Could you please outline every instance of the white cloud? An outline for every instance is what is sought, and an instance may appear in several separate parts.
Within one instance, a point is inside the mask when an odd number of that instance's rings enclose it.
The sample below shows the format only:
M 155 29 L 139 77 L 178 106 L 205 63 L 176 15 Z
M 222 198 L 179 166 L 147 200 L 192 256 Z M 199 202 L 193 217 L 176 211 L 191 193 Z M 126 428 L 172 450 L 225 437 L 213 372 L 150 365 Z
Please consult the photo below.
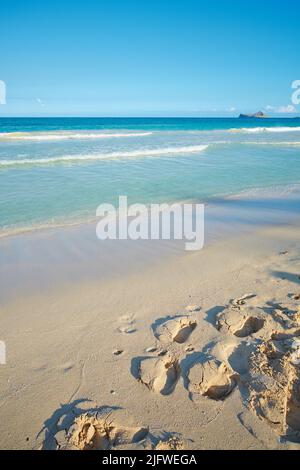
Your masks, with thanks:
M 45 103 L 39 98 L 37 96 L 36 101 L 41 107 L 45 107 Z
M 229 111 L 232 112 L 236 111 L 236 108 L 232 106 L 232 107 L 229 108 Z
M 290 104 L 289 105 L 276 107 L 277 106 L 267 105 L 265 108 L 265 110 L 273 113 L 279 113 L 284 114 L 293 113 L 297 112 L 297 111 L 294 105 Z
M 296 111 L 296 110 L 295 106 L 290 104 L 291 105 L 283 106 L 279 107 L 277 111 L 279 113 L 295 113 Z

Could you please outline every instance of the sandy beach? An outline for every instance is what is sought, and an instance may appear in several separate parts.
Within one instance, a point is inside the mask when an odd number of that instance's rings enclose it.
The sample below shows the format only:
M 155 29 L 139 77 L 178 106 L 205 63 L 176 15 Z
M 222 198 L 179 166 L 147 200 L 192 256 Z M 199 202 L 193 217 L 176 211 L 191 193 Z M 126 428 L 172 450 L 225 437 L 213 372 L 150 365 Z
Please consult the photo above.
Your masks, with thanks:
M 96 257 L 88 238 L 88 228 L 44 231 L 1 239 L 1 293 L 0 330 L 7 349 L 7 365 L 1 365 L 0 448 L 29 449 L 106 449 L 286 449 L 299 448 L 300 415 L 299 394 L 300 328 L 300 256 L 298 219 L 294 216 L 289 222 L 255 226 L 234 232 L 223 238 L 211 236 L 203 250 L 187 254 L 176 246 L 157 244 L 154 249 L 141 245 L 139 249 L 120 244 Z M 85 247 L 84 254 L 77 250 L 78 246 Z

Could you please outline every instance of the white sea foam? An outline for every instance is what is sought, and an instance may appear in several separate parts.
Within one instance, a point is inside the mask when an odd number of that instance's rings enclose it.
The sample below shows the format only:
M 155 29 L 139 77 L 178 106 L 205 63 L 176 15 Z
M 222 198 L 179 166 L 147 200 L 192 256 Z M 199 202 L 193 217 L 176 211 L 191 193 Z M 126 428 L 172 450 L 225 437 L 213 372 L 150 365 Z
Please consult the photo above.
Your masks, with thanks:
M 269 146 L 267 145 L 274 146 L 300 146 L 300 141 L 272 141 L 248 140 L 228 140 L 224 141 L 214 141 L 209 144 L 218 145 L 258 145 L 256 146 L 264 145 Z
M 95 154 L 64 155 L 57 157 L 33 159 L 26 159 L 0 160 L 0 166 L 41 165 L 53 164 L 63 162 L 93 161 L 98 160 L 111 159 L 134 158 L 158 156 L 164 155 L 196 153 L 205 150 L 209 145 L 196 145 L 194 146 L 171 147 L 150 149 L 143 149 L 132 151 Z
M 242 133 L 272 133 L 293 132 L 298 132 L 300 131 L 300 127 L 257 127 L 253 128 L 235 128 L 229 129 L 229 132 Z
M 266 146 L 277 146 L 281 147 L 292 146 L 300 146 L 300 141 L 273 141 L 275 142 L 269 141 L 253 141 L 249 140 L 251 141 L 238 141 L 236 142 L 230 141 L 226 143 L 231 144 L 240 144 L 247 145 Z M 214 142 L 217 143 L 219 142 Z
M 85 133 L 81 132 L 77 133 L 66 132 L 50 133 L 19 133 L 0 133 L 0 140 L 5 141 L 13 141 L 17 140 L 24 141 L 45 141 L 68 140 L 73 140 L 100 139 L 121 138 L 132 137 L 140 137 L 152 135 L 152 132 L 126 133 L 96 133 L 98 132 Z

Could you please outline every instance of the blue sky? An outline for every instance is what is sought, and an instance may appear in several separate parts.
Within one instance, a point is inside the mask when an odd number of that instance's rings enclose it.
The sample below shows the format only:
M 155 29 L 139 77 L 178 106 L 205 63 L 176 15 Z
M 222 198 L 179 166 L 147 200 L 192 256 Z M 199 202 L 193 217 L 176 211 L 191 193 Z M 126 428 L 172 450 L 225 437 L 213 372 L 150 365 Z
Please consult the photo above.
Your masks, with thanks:
M 43 116 L 49 115 L 132 116 L 220 116 L 235 115 L 239 112 L 267 109 L 270 114 L 291 111 L 291 82 L 300 78 L 300 2 L 296 0 L 214 0 L 181 0 L 105 0 L 50 0 L 39 1 L 27 0 L 0 0 L 0 80 L 5 81 L 7 90 L 6 105 L 0 106 L 0 116 L 17 115 Z

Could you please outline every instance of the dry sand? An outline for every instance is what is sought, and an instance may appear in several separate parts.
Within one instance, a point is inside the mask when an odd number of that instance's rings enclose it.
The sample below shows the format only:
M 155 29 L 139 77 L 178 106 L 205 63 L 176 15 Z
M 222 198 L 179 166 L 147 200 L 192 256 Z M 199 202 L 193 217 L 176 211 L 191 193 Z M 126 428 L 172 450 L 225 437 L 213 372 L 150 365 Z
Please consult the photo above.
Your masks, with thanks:
M 15 297 L 2 291 L 0 318 L 0 339 L 5 340 L 7 349 L 7 365 L 0 365 L 0 448 L 27 449 L 151 448 L 168 449 L 280 449 L 300 448 L 300 260 L 299 227 L 286 226 L 262 229 L 215 243 L 198 252 L 165 257 L 146 268 L 138 266 L 126 275 L 108 279 L 78 279 L 23 294 L 17 281 Z

